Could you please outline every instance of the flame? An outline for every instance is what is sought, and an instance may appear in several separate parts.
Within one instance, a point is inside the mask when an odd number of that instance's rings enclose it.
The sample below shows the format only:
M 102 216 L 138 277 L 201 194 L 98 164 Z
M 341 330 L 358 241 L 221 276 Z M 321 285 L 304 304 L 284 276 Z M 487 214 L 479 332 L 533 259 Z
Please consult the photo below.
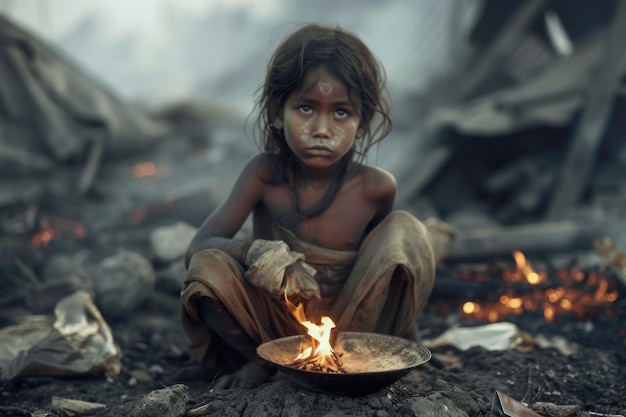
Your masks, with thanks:
M 529 284 L 536 285 L 545 282 L 547 277 L 545 273 L 541 274 L 537 273 L 532 267 L 531 263 L 527 261 L 525 255 L 520 251 L 514 251 L 513 254 L 517 267 L 517 272 L 522 274 L 526 279 Z
M 331 329 L 336 327 L 334 321 L 327 316 L 323 316 L 321 320 L 322 325 L 316 325 L 310 321 L 302 322 L 301 324 L 308 329 L 307 334 L 311 336 L 318 344 L 312 355 L 309 352 L 309 355 L 302 358 L 304 359 L 310 356 L 319 357 L 318 364 L 325 369 L 337 370 L 333 357 L 333 350 L 330 343 Z
M 296 306 L 288 300 L 286 289 L 284 293 L 285 302 L 290 312 L 302 326 L 307 329 L 307 333 L 312 339 L 313 346 L 303 347 L 301 352 L 295 358 L 296 361 L 308 359 L 314 359 L 315 364 L 320 368 L 330 372 L 338 372 L 339 368 L 335 359 L 337 357 L 330 343 L 332 329 L 336 327 L 335 323 L 330 317 L 326 316 L 320 317 L 321 324 L 317 325 L 306 318 L 306 314 L 304 308 L 304 304 L 300 303 Z

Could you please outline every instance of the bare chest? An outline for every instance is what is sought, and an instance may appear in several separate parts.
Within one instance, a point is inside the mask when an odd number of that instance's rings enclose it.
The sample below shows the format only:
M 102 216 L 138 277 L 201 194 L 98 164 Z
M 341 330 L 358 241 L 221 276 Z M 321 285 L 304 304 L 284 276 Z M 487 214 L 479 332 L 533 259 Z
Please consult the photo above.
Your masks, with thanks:
M 338 192 L 335 198 L 325 210 L 319 214 L 310 216 L 303 214 L 321 202 L 324 198 L 326 190 L 317 190 L 313 189 L 303 190 L 298 194 L 300 211 L 296 206 L 294 197 L 291 191 L 285 186 L 271 187 L 266 194 L 263 203 L 255 213 L 255 233 L 271 235 L 272 224 L 280 224 L 291 229 L 300 239 L 324 247 L 337 250 L 352 250 L 358 248 L 366 233 L 369 225 L 376 213 L 376 207 L 367 201 L 359 186 L 347 182 Z

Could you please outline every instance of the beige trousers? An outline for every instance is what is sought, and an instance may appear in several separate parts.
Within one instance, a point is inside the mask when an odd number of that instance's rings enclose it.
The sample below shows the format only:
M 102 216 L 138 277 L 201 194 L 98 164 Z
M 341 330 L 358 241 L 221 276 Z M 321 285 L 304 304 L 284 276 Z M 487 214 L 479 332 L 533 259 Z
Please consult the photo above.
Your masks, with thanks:
M 297 239 L 291 232 L 280 228 L 275 228 L 275 238 L 283 240 L 294 250 L 304 253 L 306 262 L 316 268 L 322 294 L 321 311 L 335 321 L 338 331 L 350 331 L 371 332 L 405 336 L 415 329 L 419 315 L 429 299 L 435 279 L 435 258 L 429 232 L 420 221 L 406 211 L 394 211 L 369 233 L 358 251 L 338 251 L 326 249 Z M 210 249 L 199 252 L 192 257 L 181 294 L 181 311 L 183 328 L 188 338 L 189 347 L 196 360 L 209 369 L 215 368 L 217 359 L 217 340 L 209 325 L 201 320 L 196 302 L 200 297 L 207 296 L 219 300 L 245 332 L 257 345 L 276 338 L 305 333 L 304 329 L 290 314 L 283 301 L 274 299 L 250 284 L 245 280 L 243 267 L 223 251 Z

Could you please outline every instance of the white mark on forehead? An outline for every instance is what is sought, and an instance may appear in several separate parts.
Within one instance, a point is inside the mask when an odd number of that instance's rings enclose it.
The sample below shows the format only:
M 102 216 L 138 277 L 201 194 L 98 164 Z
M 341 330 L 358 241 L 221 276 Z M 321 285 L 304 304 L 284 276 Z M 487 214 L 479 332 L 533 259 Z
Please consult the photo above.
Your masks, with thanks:
M 332 92 L 332 83 L 330 82 L 320 82 L 318 83 L 320 92 L 324 95 L 330 95 Z

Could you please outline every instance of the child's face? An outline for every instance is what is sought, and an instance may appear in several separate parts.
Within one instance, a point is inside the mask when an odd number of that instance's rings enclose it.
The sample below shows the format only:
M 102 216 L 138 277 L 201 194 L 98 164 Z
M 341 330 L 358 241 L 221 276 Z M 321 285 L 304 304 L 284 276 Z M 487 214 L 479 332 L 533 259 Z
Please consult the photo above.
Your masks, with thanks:
M 283 111 L 284 133 L 288 145 L 301 162 L 308 167 L 321 169 L 330 167 L 337 163 L 353 146 L 360 122 L 359 112 L 350 101 L 347 89 L 344 84 L 329 74 L 326 69 L 320 68 L 309 73 L 306 77 L 302 88 L 294 92 L 287 98 Z

